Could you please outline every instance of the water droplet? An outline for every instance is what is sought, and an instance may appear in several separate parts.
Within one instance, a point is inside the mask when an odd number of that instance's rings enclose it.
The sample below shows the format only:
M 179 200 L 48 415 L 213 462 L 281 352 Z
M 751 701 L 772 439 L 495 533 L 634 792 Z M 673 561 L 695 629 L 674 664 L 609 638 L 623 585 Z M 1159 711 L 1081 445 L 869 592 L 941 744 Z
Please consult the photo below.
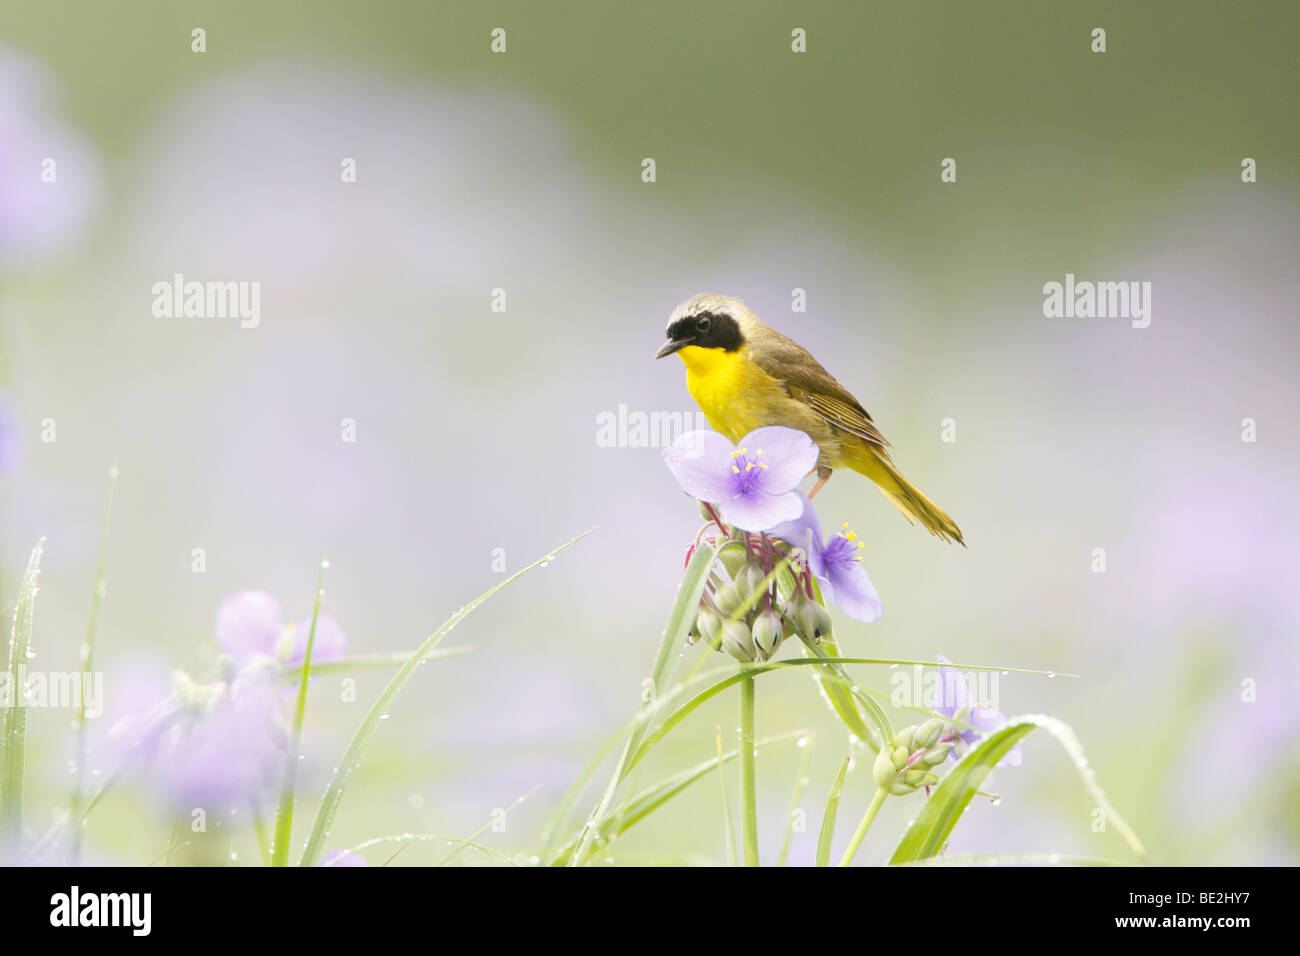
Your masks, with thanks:
M 807 736 L 803 736 L 798 739 L 797 743 L 797 747 L 801 748 L 805 748 L 809 743 L 809 739 Z
M 1049 671 L 1047 675 L 1048 678 L 1054 678 L 1057 674 L 1053 671 Z
M 994 795 L 990 801 L 993 806 L 998 806 L 1002 803 L 1002 798 L 998 795 Z
M 891 663 L 889 666 L 891 670 L 897 669 L 899 665 L 896 663 Z
M 1010 673 L 1009 672 L 1008 670 L 1002 670 L 1001 673 L 1002 676 L 1006 676 Z
M 381 714 L 378 719 L 381 720 L 386 720 L 389 718 L 389 714 L 385 713 L 386 714 Z

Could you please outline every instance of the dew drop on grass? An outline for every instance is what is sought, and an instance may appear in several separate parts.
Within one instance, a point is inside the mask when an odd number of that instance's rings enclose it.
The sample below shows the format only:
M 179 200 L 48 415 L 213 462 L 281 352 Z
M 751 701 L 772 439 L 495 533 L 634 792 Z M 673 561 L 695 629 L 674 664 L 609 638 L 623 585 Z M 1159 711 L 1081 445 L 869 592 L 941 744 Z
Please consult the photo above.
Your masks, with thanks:
M 807 736 L 803 736 L 798 739 L 797 744 L 798 748 L 805 748 L 808 744 L 809 740 Z
M 1002 676 L 1006 676 L 1010 674 L 1008 670 L 1002 670 L 1001 673 Z
M 892 670 L 897 669 L 899 665 L 896 663 L 892 663 L 888 666 Z
M 1002 801 L 1000 795 L 996 795 L 991 798 L 991 804 L 994 806 L 999 806 Z
M 322 569 L 327 569 L 330 567 L 330 563 L 328 559 L 323 559 L 320 565 Z
M 1052 671 L 1047 674 L 1048 679 L 1049 678 L 1053 678 L 1057 675 L 1054 671 Z

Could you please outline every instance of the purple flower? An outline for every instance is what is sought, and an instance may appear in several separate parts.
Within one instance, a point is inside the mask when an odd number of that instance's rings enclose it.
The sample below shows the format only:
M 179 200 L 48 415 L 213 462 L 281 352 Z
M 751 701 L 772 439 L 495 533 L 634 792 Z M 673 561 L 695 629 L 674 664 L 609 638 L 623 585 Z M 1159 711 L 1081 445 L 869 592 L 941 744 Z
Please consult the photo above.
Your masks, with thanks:
M 940 679 L 933 711 L 949 719 L 968 709 L 968 713 L 961 716 L 963 722 L 970 725 L 969 729 L 957 728 L 957 737 L 964 743 L 963 752 L 983 737 L 999 729 L 1007 723 L 1006 717 L 994 709 L 971 703 L 968 687 L 962 674 L 950 666 L 952 662 L 940 654 L 937 659 L 940 666 Z M 1017 745 L 999 762 L 998 766 L 1018 766 L 1022 761 L 1022 749 Z M 955 746 L 951 754 L 954 760 L 961 758 Z
M 210 811 L 239 805 L 273 783 L 284 760 L 287 737 L 275 666 L 268 658 L 250 658 L 229 683 L 198 684 L 179 672 L 173 678 L 174 695 L 170 703 L 121 721 L 110 732 L 110 738 L 126 759 L 146 770 L 156 792 L 172 807 L 185 812 L 199 807 Z
M 11 406 L 10 396 L 6 393 L 0 391 L 0 477 L 16 469 L 20 458 L 20 449 L 18 419 Z
M 305 658 L 307 641 L 311 630 L 310 617 L 286 627 L 279 602 L 270 594 L 260 591 L 244 591 L 228 596 L 219 607 L 216 628 L 218 641 L 238 663 L 258 655 L 271 657 L 287 666 L 300 666 Z M 347 639 L 340 626 L 332 617 L 321 613 L 317 620 L 312 656 L 315 664 L 338 660 L 345 654 Z
M 864 545 L 846 525 L 824 543 L 818 517 L 810 500 L 801 493 L 795 492 L 802 505 L 802 513 L 792 520 L 785 521 L 770 530 L 770 534 L 804 550 L 810 570 L 820 583 L 824 596 L 855 620 L 871 623 L 879 619 L 883 609 L 881 600 L 866 572 L 858 552 Z
M 720 434 L 708 431 L 695 431 L 680 436 L 673 446 L 664 450 L 663 457 L 682 489 L 696 499 L 715 505 L 726 523 L 750 532 L 765 531 L 782 522 L 798 518 L 803 506 L 794 489 L 815 466 L 819 452 L 814 442 L 803 432 L 779 426 L 768 426 L 749 432 L 736 447 Z

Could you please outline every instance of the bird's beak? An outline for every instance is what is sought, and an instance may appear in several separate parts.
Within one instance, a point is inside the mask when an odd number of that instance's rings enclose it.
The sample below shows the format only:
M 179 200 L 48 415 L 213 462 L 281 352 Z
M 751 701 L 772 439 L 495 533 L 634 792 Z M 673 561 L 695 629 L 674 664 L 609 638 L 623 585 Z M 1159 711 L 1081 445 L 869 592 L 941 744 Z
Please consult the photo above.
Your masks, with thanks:
M 655 356 L 656 360 L 674 353 L 690 343 L 686 340 L 680 340 L 670 339 L 659 349 Z

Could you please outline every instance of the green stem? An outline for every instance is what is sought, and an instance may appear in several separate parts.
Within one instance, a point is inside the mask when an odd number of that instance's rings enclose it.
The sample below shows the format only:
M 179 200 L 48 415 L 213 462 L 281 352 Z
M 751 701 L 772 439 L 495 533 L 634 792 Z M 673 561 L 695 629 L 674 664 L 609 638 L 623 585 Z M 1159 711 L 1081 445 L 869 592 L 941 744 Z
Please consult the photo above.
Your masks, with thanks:
M 323 558 L 318 575 L 316 595 L 299 683 L 285 769 L 276 821 L 271 864 L 274 868 L 288 866 L 289 847 L 292 829 L 296 785 L 302 734 L 315 633 L 324 594 L 323 585 L 324 571 L 328 564 Z
M 79 707 L 76 721 L 77 733 L 75 775 L 69 811 L 71 819 L 75 820 L 81 816 L 85 797 L 85 781 L 87 757 L 87 689 L 92 678 L 93 654 L 99 608 L 104 592 L 107 544 L 118 469 L 115 465 L 108 471 L 109 485 L 99 544 L 99 552 L 90 607 L 87 635 L 81 651 L 81 678 Z M 70 865 L 76 866 L 79 861 L 83 829 L 79 824 L 71 830 Z
M 842 868 L 850 865 L 885 799 L 888 795 L 888 791 L 878 788 L 839 864 Z
M 759 866 L 756 808 L 755 735 L 755 678 L 751 675 L 741 680 L 741 722 L 740 765 L 742 796 L 742 836 L 744 848 L 744 862 L 747 867 Z

